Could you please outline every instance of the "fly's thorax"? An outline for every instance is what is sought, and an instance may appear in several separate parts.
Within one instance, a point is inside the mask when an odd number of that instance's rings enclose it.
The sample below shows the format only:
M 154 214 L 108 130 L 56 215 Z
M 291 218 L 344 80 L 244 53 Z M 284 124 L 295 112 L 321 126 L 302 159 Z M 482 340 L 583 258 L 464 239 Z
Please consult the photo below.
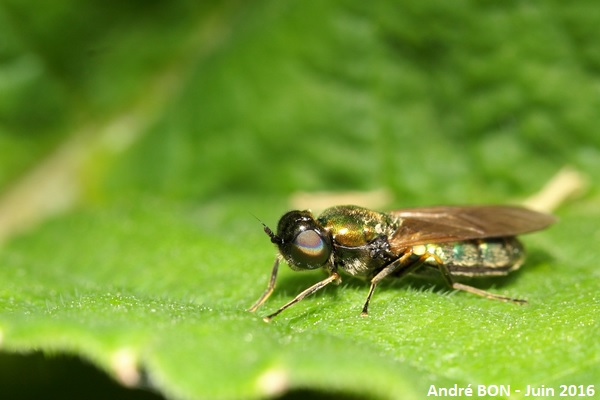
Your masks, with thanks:
M 353 247 L 364 246 L 381 236 L 388 238 L 392 236 L 397 229 L 398 224 L 397 219 L 387 214 L 381 213 L 356 206 L 336 206 L 325 210 L 318 218 L 319 224 L 329 231 L 333 239 L 335 244 L 347 247 Z
M 475 276 L 501 276 L 519 268 L 524 260 L 525 254 L 522 244 L 514 237 L 508 237 L 443 243 L 437 243 L 413 246 L 412 251 L 413 255 L 423 257 L 429 255 L 424 262 L 429 265 L 436 266 L 441 262 L 446 266 L 452 275 Z
M 392 260 L 392 255 L 389 246 L 388 238 L 392 236 L 396 230 L 398 224 L 396 219 L 386 214 L 373 211 L 355 206 L 337 206 L 325 210 L 318 219 L 319 224 L 330 233 L 332 240 L 335 265 L 351 275 L 358 277 L 369 277 L 375 269 L 377 270 Z

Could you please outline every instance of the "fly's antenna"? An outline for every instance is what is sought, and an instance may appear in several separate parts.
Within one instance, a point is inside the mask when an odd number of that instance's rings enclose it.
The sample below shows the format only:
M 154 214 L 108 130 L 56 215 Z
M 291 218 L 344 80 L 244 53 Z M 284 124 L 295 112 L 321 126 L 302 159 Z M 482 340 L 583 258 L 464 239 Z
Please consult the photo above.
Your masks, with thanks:
M 265 224 L 261 222 L 261 223 L 263 226 L 265 233 L 267 233 L 269 236 L 271 240 L 271 242 L 278 245 L 283 244 L 283 240 L 281 238 L 274 234 L 272 230 Z
M 263 226 L 264 231 L 270 238 L 272 243 L 279 245 L 283 244 L 283 240 L 278 236 L 263 222 L 256 216 L 252 214 Z

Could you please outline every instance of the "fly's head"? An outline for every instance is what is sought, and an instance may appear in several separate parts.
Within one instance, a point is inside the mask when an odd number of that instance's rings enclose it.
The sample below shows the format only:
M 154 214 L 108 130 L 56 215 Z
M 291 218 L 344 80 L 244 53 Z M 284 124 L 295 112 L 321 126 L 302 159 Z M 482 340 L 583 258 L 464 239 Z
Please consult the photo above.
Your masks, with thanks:
M 271 242 L 277 245 L 280 252 L 283 257 L 292 269 L 297 270 L 309 270 L 323 267 L 329 261 L 332 251 L 332 244 L 330 234 L 317 222 L 309 211 L 290 211 L 282 216 L 278 223 L 277 234 L 274 234 L 266 225 L 264 229 L 271 239 Z

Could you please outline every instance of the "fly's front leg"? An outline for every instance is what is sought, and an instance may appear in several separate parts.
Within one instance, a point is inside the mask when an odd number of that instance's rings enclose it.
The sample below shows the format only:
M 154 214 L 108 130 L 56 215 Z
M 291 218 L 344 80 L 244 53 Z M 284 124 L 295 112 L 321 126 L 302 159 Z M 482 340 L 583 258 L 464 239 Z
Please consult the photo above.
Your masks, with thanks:
M 300 301 L 309 295 L 319 290 L 329 284 L 333 282 L 337 283 L 341 282 L 341 278 L 339 274 L 334 271 L 325 279 L 304 290 L 293 299 L 281 307 L 273 313 L 263 318 L 264 322 L 269 322 L 276 316 L 286 309 Z
M 267 299 L 272 293 L 275 287 L 276 279 L 278 271 L 279 264 L 281 259 L 281 255 L 278 255 L 275 260 L 269 282 L 266 290 L 261 296 L 247 311 L 252 312 L 256 311 Z

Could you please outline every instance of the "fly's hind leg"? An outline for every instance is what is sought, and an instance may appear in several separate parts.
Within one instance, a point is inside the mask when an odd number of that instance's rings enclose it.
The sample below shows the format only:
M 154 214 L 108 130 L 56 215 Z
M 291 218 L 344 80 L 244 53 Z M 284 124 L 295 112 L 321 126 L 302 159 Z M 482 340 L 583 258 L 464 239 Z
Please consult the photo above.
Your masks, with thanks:
M 395 277 L 402 277 L 414 271 L 427 262 L 433 262 L 440 271 L 447 285 L 453 289 L 464 291 L 491 299 L 503 301 L 508 301 L 521 304 L 527 304 L 526 300 L 504 296 L 488 292 L 462 283 L 454 282 L 451 274 L 448 268 L 437 255 L 427 252 L 421 255 L 416 253 L 419 258 L 415 260 L 412 256 L 416 255 L 411 249 L 405 252 L 402 256 L 386 266 L 371 279 L 371 284 L 367 298 L 362 309 L 361 316 L 368 316 L 368 308 L 371 298 L 376 287 L 379 282 L 393 273 Z
M 514 298 L 492 293 L 464 284 L 460 283 L 454 281 L 450 272 L 447 266 L 443 263 L 441 259 L 435 255 L 429 253 L 425 255 L 427 255 L 429 259 L 433 258 L 437 267 L 441 273 L 447 285 L 453 289 L 467 292 L 484 297 L 491 299 L 508 302 L 512 302 L 522 304 L 527 304 L 527 300 Z

